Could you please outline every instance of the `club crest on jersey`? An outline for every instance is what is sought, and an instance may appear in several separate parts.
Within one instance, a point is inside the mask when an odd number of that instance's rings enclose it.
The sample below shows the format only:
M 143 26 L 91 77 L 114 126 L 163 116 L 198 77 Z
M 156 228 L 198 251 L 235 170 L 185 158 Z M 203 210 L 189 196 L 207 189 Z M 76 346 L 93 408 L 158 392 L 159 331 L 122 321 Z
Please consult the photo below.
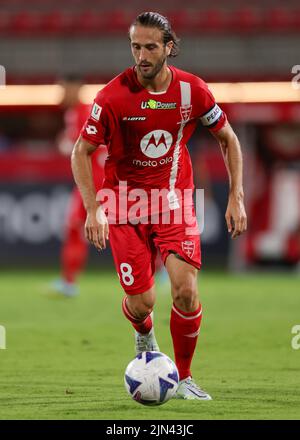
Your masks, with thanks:
M 175 109 L 177 105 L 177 103 L 175 102 L 163 102 L 157 101 L 153 99 L 149 99 L 148 101 L 143 101 L 141 104 L 141 108 L 144 109 L 149 109 L 154 110 L 159 109 L 164 110 Z
M 146 134 L 142 139 L 140 143 L 140 148 L 144 155 L 151 158 L 157 158 L 163 156 L 168 152 L 172 145 L 173 140 L 172 135 L 168 131 L 162 130 L 155 130 Z
M 95 102 L 92 108 L 91 115 L 91 116 L 93 119 L 99 121 L 101 112 L 102 111 L 102 107 L 100 106 L 96 103 Z
M 187 105 L 185 106 L 181 106 L 180 109 L 181 118 L 182 122 L 187 122 L 190 118 L 192 110 L 192 105 Z
M 192 258 L 194 254 L 195 248 L 195 243 L 193 241 L 187 240 L 182 242 L 182 249 L 185 254 L 190 258 Z

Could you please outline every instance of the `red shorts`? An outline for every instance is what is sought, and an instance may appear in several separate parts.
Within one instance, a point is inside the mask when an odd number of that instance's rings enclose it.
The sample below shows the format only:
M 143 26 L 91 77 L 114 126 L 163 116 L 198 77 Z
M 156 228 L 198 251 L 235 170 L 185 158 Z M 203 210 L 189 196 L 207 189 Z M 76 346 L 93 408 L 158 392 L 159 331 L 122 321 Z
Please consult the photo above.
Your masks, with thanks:
M 155 259 L 158 250 L 159 250 L 164 264 L 169 253 L 176 253 L 189 264 L 199 269 L 201 265 L 200 237 L 199 232 L 195 235 L 195 230 L 198 231 L 197 221 L 194 216 L 192 228 L 184 224 L 141 224 L 133 225 L 129 224 L 121 225 L 109 225 L 109 240 L 112 251 L 116 269 L 122 286 L 125 292 L 130 295 L 140 294 L 150 289 L 154 285 Z M 194 229 L 193 236 L 187 228 Z

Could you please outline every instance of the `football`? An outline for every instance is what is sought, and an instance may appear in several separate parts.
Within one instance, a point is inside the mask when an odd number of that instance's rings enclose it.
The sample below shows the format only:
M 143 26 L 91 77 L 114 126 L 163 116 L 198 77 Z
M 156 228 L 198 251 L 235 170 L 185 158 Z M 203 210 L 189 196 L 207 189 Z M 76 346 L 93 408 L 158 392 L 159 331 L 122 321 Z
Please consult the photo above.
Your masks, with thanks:
M 136 356 L 128 365 L 125 372 L 124 378 L 126 390 L 132 398 L 137 402 L 144 405 L 160 405 L 165 403 L 173 397 L 177 390 L 178 386 L 179 376 L 177 368 L 174 362 L 166 355 L 164 353 L 152 351 L 146 351 L 148 352 L 143 352 Z

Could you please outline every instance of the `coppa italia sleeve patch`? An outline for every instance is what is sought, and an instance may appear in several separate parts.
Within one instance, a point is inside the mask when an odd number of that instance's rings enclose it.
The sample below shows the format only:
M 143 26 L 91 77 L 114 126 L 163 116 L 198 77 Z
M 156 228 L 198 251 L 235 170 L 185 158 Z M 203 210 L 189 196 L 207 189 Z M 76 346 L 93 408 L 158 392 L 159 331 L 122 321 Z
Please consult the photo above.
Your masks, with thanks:
M 201 123 L 205 126 L 209 128 L 210 128 L 217 124 L 218 121 L 222 115 L 223 112 L 222 111 L 220 107 L 216 104 L 209 110 L 209 111 L 200 117 Z
M 100 106 L 96 103 L 94 103 L 91 113 L 91 116 L 94 120 L 99 121 L 101 112 L 102 111 L 102 107 Z

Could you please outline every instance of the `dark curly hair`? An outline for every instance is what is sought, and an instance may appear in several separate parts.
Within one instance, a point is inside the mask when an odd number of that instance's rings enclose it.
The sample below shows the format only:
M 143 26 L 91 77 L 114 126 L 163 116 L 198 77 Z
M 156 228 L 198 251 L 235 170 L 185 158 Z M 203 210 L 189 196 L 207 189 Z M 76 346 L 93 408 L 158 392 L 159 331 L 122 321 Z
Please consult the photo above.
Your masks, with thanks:
M 137 16 L 137 17 L 131 25 L 130 28 L 135 25 L 139 25 L 147 27 L 155 27 L 161 30 L 163 34 L 163 41 L 164 45 L 171 41 L 173 42 L 173 46 L 169 55 L 171 57 L 176 57 L 179 52 L 179 40 L 176 35 L 174 31 L 172 30 L 171 25 L 167 18 L 160 14 L 155 12 L 144 12 Z

